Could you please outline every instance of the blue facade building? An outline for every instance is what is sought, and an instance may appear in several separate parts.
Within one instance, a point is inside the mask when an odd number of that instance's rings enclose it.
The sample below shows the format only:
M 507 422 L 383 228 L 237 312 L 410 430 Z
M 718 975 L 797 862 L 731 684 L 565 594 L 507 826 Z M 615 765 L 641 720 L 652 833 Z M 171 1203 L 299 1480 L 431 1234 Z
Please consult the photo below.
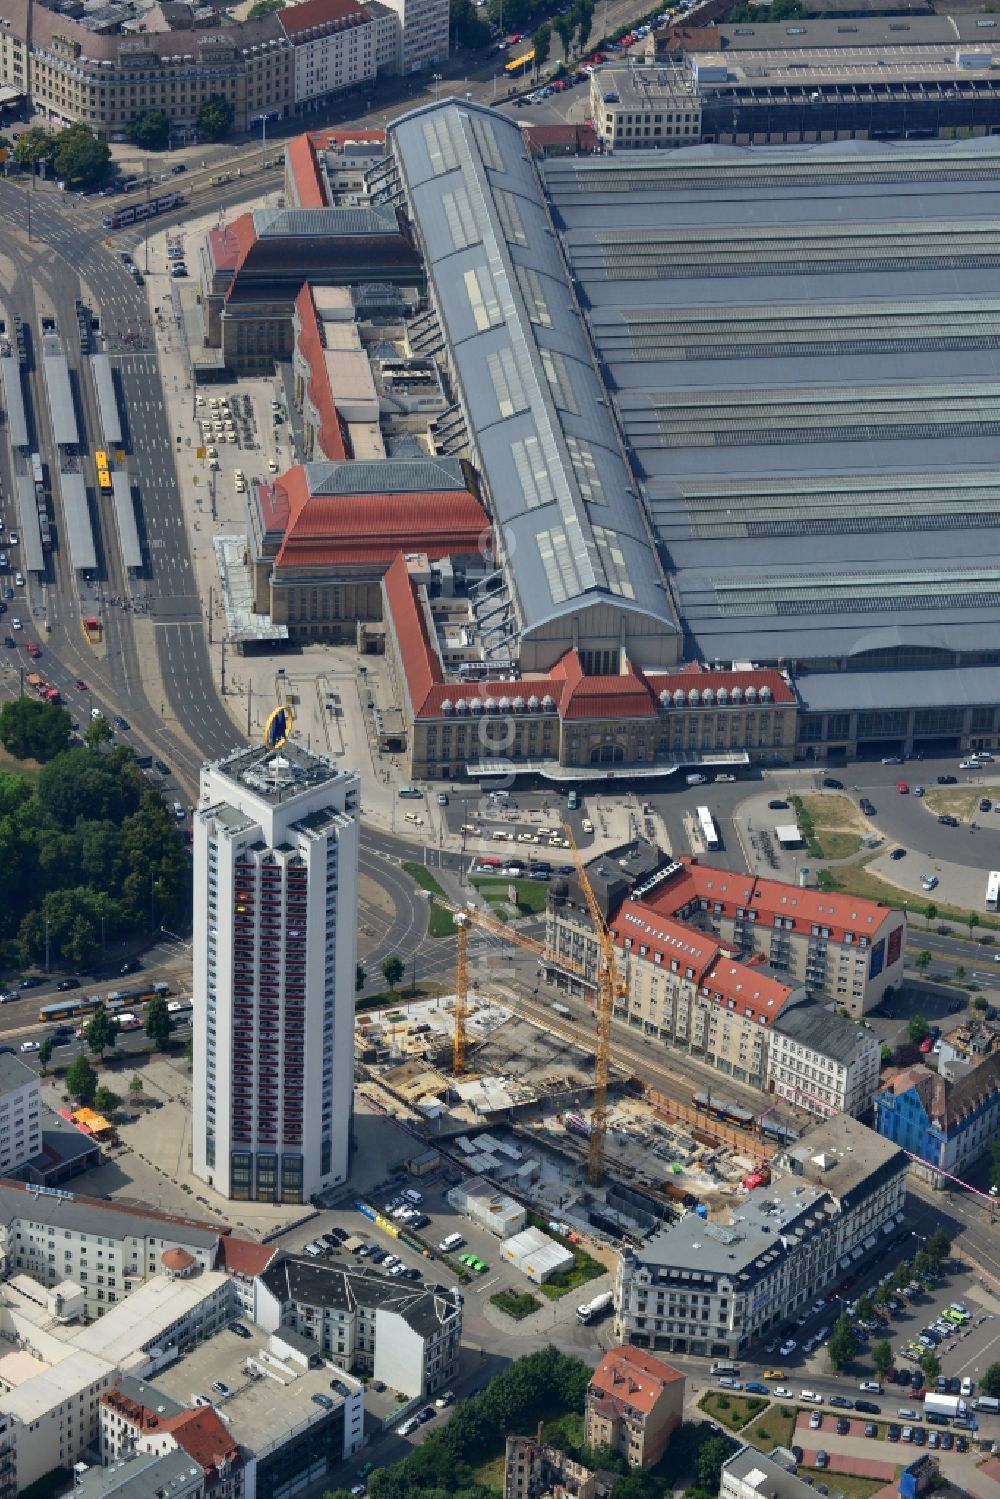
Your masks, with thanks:
M 917 1169 L 935 1186 L 944 1187 L 947 1174 L 960 1175 L 963 1168 L 983 1155 L 990 1147 L 1000 1128 L 1000 1052 L 953 1084 L 922 1063 L 899 1071 L 874 1098 L 877 1132 L 918 1159 Z

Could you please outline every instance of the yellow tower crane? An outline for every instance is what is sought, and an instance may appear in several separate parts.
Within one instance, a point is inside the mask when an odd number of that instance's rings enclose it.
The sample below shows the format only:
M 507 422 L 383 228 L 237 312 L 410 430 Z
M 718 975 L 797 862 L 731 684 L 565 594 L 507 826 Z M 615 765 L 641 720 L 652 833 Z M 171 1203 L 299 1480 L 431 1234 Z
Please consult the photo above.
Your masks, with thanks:
M 597 1034 L 596 1038 L 594 1098 L 588 1147 L 587 1177 L 591 1186 L 599 1186 L 603 1182 L 605 1144 L 607 1124 L 607 1096 L 610 1060 L 610 1036 L 615 998 L 627 993 L 627 983 L 618 971 L 614 941 L 592 887 L 571 828 L 566 824 L 565 830 L 572 851 L 579 885 L 586 902 L 598 945 L 598 965 L 596 999 Z
M 507 942 L 511 942 L 539 956 L 545 953 L 545 944 L 508 926 L 487 914 L 472 907 L 459 906 L 436 894 L 433 901 L 452 915 L 456 931 L 455 997 L 453 1039 L 453 1074 L 460 1077 L 464 1072 L 466 1047 L 466 1025 L 468 1010 L 468 944 L 470 927 L 474 926 Z

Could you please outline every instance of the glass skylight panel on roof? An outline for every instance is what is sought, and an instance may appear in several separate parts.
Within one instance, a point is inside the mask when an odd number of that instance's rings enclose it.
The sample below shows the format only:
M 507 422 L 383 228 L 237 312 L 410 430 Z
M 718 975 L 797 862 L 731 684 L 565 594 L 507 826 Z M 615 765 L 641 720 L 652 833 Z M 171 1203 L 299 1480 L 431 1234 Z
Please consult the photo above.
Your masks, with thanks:
M 607 499 L 597 466 L 593 448 L 589 441 L 568 433 L 566 438 L 567 446 L 581 492 L 588 503 L 607 504 Z
M 536 539 L 548 582 L 553 603 L 559 603 L 581 592 L 580 579 L 574 562 L 573 553 L 564 530 L 559 527 L 537 533 Z
M 539 326 L 552 327 L 552 318 L 546 301 L 541 278 L 535 270 L 528 267 L 518 266 L 516 271 L 518 280 L 526 305 L 530 320 Z
M 595 525 L 592 530 L 610 590 L 618 595 L 631 599 L 635 599 L 635 590 L 629 578 L 627 566 L 618 536 L 615 532 L 603 526 Z
M 532 509 L 554 502 L 554 493 L 551 478 L 542 453 L 538 437 L 533 435 L 524 440 L 512 443 L 511 452 L 527 507 Z
M 819 614 L 931 610 L 938 612 L 943 608 L 994 609 L 1000 606 L 1000 568 L 969 568 L 948 570 L 902 570 L 897 573 L 844 572 L 835 578 L 803 573 L 781 577 L 735 578 L 715 578 L 714 583 L 719 610 L 723 616 L 787 616 Z
M 480 241 L 481 236 L 470 200 L 465 188 L 459 188 L 455 191 L 444 193 L 441 198 L 454 249 L 459 251 Z
M 557 405 L 574 414 L 579 414 L 579 409 L 572 386 L 566 360 L 560 352 L 544 348 L 539 351 L 543 368 Z
M 493 171 L 502 171 L 505 167 L 492 122 L 480 114 L 472 114 L 468 117 L 471 121 L 472 131 L 481 157 L 485 165 Z
M 526 246 L 528 241 L 516 196 L 503 188 L 494 192 L 494 200 L 503 232 L 509 243 Z
M 529 406 L 515 361 L 513 352 L 508 346 L 487 355 L 487 366 L 492 382 L 501 417 L 506 418 L 528 410 Z
M 422 121 L 422 128 L 426 147 L 434 175 L 438 176 L 457 169 L 459 164 L 454 142 L 451 136 L 446 117 L 435 116 Z
M 481 332 L 501 324 L 504 320 L 503 315 L 492 278 L 488 269 L 484 264 L 465 271 L 463 279 L 477 330 Z

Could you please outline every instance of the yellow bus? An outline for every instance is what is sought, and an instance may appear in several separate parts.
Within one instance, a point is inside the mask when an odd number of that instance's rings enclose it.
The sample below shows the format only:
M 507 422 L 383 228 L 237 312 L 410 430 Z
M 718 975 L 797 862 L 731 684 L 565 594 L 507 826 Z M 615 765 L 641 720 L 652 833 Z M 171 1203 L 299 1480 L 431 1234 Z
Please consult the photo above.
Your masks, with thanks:
M 103 450 L 95 450 L 95 457 L 98 485 L 101 492 L 110 492 L 112 488 L 112 483 L 107 452 Z
M 517 58 L 512 60 L 505 64 L 505 71 L 508 75 L 512 76 L 520 73 L 527 69 L 533 63 L 535 56 L 535 51 L 532 49 Z

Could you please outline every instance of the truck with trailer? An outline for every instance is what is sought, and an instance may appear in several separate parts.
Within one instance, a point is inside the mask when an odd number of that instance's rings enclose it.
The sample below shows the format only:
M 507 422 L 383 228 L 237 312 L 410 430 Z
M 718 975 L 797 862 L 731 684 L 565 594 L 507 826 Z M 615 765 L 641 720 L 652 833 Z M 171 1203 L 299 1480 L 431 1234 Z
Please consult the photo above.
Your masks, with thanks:
M 965 1416 L 967 1408 L 965 1400 L 957 1396 L 932 1393 L 928 1392 L 924 1401 L 924 1411 L 926 1415 L 937 1415 L 952 1419 L 958 1416 Z
M 613 1292 L 607 1291 L 594 1298 L 589 1302 L 578 1306 L 576 1310 L 577 1321 L 582 1325 L 586 1325 L 595 1320 L 608 1310 L 613 1304 Z

